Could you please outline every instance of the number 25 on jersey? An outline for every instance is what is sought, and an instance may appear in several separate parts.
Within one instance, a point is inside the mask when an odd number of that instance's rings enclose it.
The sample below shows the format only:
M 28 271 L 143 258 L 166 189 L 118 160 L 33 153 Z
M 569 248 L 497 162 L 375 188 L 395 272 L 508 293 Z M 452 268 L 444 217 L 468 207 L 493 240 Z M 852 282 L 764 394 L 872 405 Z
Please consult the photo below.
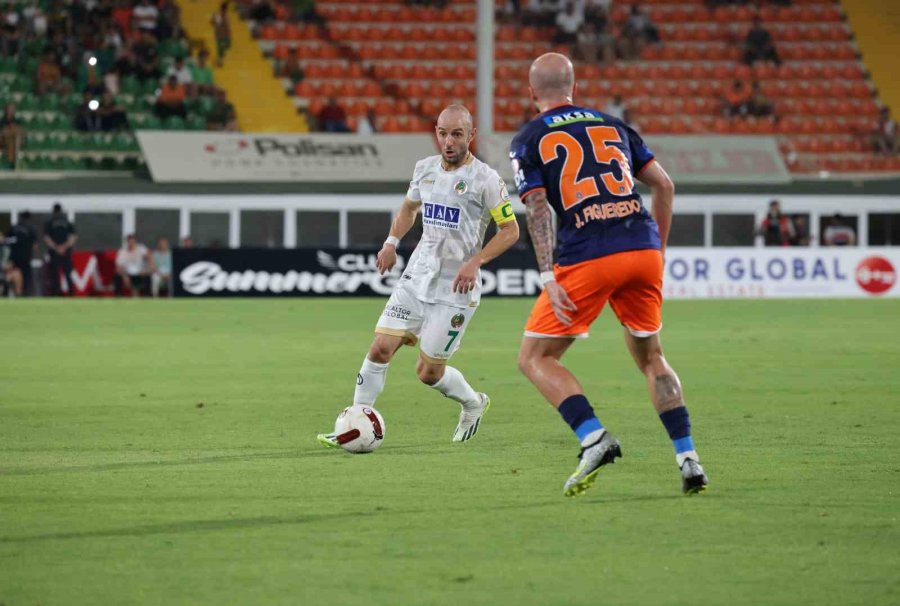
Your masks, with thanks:
M 591 176 L 578 179 L 584 160 L 584 149 L 575 137 L 564 131 L 556 131 L 545 135 L 541 140 L 539 146 L 541 160 L 545 165 L 559 158 L 559 147 L 563 148 L 565 156 L 559 184 L 560 196 L 564 209 L 568 209 L 590 198 L 600 195 L 597 177 Z M 594 158 L 598 163 L 610 165 L 615 160 L 618 164 L 623 177 L 617 179 L 611 171 L 599 176 L 608 192 L 616 196 L 625 196 L 633 194 L 634 183 L 628 158 L 623 151 L 610 143 L 620 143 L 622 140 L 617 129 L 610 126 L 593 126 L 585 129 L 591 141 Z

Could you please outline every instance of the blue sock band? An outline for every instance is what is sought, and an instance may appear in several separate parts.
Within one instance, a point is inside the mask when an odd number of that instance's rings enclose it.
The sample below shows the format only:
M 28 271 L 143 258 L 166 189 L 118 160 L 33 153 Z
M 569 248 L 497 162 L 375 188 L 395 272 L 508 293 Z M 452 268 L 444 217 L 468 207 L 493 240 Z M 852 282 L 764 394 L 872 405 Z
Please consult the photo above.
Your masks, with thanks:
M 659 414 L 660 419 L 674 444 L 676 453 L 686 452 L 694 449 L 693 442 L 691 438 L 690 423 L 689 415 L 686 407 L 682 406 Z
M 604 428 L 595 415 L 593 410 L 587 399 L 584 395 L 578 394 L 569 397 L 564 400 L 559 407 L 559 412 L 566 422 L 576 434 L 580 440 L 592 432 Z
M 676 454 L 693 451 L 695 450 L 692 438 L 691 436 L 687 436 L 673 441 L 674 448 Z

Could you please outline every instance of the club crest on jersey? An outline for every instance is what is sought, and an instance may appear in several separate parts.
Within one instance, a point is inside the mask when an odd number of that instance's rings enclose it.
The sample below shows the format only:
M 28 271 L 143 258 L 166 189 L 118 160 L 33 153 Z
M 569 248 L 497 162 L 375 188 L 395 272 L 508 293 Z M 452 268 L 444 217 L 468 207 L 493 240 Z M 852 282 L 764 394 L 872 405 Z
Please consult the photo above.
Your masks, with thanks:
M 460 212 L 459 208 L 448 206 L 441 204 L 425 202 L 423 206 L 423 224 L 446 229 L 459 230 Z
M 454 191 L 459 195 L 464 195 L 468 190 L 468 186 L 467 182 L 463 180 L 459 180 L 454 186 Z
M 459 328 L 463 324 L 465 320 L 465 316 L 460 313 L 455 315 L 451 318 L 450 323 L 452 328 Z

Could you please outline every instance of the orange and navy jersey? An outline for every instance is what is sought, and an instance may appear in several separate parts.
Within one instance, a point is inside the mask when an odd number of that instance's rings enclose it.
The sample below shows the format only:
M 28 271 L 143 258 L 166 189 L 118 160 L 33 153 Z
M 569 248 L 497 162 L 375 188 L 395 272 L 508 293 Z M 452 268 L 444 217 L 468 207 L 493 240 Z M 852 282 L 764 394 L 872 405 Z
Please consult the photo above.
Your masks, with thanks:
M 621 120 L 596 110 L 565 104 L 544 112 L 522 127 L 512 142 L 510 153 L 516 185 L 521 198 L 542 188 L 559 218 L 557 260 L 558 265 L 568 265 L 624 251 L 661 248 L 658 228 L 635 189 L 634 176 L 654 161 L 654 155 L 635 131 Z

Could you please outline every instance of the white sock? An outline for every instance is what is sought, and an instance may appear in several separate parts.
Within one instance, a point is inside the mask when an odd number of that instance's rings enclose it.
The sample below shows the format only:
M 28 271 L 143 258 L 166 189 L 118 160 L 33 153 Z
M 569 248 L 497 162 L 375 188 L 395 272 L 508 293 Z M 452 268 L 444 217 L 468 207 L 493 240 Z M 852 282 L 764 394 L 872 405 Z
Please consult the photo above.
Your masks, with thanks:
M 470 403 L 478 401 L 478 395 L 474 390 L 467 382 L 461 372 L 451 366 L 446 366 L 442 378 L 436 383 L 432 387 L 444 395 L 464 405 Z
M 698 454 L 696 451 L 692 450 L 680 453 L 676 453 L 676 461 L 679 468 L 682 467 L 686 459 L 691 459 L 699 463 L 700 459 Z
M 373 406 L 376 400 L 384 389 L 386 378 L 386 374 L 389 363 L 382 364 L 370 361 L 366 356 L 362 365 L 357 378 L 357 383 L 354 394 L 353 404 Z

